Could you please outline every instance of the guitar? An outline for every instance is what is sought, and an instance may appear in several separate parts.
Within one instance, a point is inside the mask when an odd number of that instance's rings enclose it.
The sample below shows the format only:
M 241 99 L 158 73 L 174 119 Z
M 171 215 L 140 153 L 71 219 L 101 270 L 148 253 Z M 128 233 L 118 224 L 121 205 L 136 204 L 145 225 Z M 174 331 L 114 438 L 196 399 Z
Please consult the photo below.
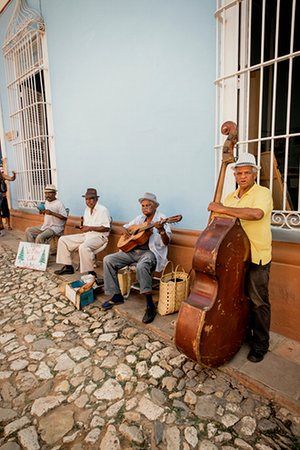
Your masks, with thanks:
M 130 235 L 122 235 L 118 242 L 117 247 L 124 252 L 128 252 L 137 246 L 145 244 L 148 241 L 151 234 L 151 229 L 157 225 L 161 224 L 162 225 L 166 223 L 174 223 L 178 222 L 182 220 L 182 215 L 175 215 L 150 224 L 133 225 L 128 228 L 127 231 Z

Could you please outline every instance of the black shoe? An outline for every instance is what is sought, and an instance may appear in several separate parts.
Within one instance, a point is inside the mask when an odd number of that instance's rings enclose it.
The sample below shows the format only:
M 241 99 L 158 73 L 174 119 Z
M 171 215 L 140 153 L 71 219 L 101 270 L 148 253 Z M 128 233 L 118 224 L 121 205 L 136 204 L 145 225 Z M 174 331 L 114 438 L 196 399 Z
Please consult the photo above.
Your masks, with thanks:
M 104 282 L 103 278 L 97 277 L 95 281 L 97 286 L 99 287 L 103 287 L 104 286 Z
M 116 305 L 123 304 L 124 302 L 124 297 L 120 294 L 114 294 L 112 298 L 109 300 L 108 300 L 102 304 L 102 309 L 106 311 L 112 308 Z
M 93 275 L 95 278 L 96 280 L 97 276 L 97 273 L 94 271 L 89 271 L 88 273 L 89 275 Z
M 249 361 L 256 363 L 261 362 L 263 360 L 266 353 L 260 352 L 255 350 L 251 350 L 248 355 L 247 358 Z
M 56 270 L 54 273 L 57 275 L 63 275 L 70 274 L 74 274 L 74 270 L 73 266 L 69 265 L 67 265 L 63 266 L 60 270 Z
M 142 322 L 147 324 L 152 322 L 154 319 L 156 315 L 156 308 L 149 308 L 147 307 L 146 311 L 143 317 Z

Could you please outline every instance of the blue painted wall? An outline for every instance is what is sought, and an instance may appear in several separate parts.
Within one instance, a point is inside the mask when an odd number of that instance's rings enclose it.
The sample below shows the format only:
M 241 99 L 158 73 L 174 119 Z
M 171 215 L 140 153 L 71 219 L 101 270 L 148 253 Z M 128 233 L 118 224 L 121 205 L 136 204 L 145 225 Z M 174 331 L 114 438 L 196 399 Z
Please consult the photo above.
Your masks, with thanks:
M 95 187 L 100 191 L 103 203 L 109 208 L 114 220 L 128 220 L 139 212 L 138 197 L 145 191 L 155 192 L 161 204 L 161 210 L 169 216 L 180 212 L 185 217 L 179 227 L 199 229 L 206 225 L 207 217 L 206 207 L 213 195 L 214 175 L 214 114 L 215 39 L 214 2 L 209 0 L 61 0 L 41 0 L 41 10 L 46 23 L 58 180 L 59 196 L 75 215 L 81 215 L 84 204 L 81 196 L 87 187 Z M 5 130 L 9 130 L 6 92 L 3 76 L 3 59 L 1 55 L 0 68 L 0 88 Z M 12 10 L 13 1 L 0 17 L 0 36 L 2 44 L 6 26 Z M 30 4 L 38 8 L 39 1 L 31 0 Z

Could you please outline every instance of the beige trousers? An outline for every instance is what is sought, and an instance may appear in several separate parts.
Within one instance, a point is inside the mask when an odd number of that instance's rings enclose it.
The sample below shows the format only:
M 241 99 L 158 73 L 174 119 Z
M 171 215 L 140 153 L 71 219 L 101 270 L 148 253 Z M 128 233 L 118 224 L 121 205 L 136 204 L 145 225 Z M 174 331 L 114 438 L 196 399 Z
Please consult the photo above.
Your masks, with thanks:
M 68 265 L 72 265 L 72 260 L 71 256 L 72 252 L 79 250 L 80 266 L 80 272 L 82 273 L 94 270 L 94 265 L 95 253 L 105 249 L 108 242 L 108 238 L 101 233 L 88 233 L 81 234 L 67 235 L 60 237 L 58 244 L 56 262 L 61 264 Z

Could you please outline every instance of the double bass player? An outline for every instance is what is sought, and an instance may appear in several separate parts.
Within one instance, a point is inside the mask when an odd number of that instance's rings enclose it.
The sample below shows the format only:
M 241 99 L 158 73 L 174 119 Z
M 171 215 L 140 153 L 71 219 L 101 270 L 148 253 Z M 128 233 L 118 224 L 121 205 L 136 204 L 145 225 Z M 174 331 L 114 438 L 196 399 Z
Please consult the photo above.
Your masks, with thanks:
M 228 215 L 232 217 L 240 219 L 241 224 L 250 242 L 251 252 L 251 261 L 246 276 L 246 284 L 245 286 L 247 295 L 250 300 L 250 351 L 247 357 L 249 361 L 256 363 L 262 361 L 269 348 L 270 306 L 268 289 L 269 275 L 271 260 L 271 245 L 272 239 L 270 225 L 273 203 L 270 190 L 256 184 L 257 171 L 261 168 L 256 165 L 255 156 L 249 153 L 243 153 L 233 166 L 234 174 L 238 188 L 226 197 L 223 204 L 218 202 L 211 202 L 208 207 L 209 211 Z

